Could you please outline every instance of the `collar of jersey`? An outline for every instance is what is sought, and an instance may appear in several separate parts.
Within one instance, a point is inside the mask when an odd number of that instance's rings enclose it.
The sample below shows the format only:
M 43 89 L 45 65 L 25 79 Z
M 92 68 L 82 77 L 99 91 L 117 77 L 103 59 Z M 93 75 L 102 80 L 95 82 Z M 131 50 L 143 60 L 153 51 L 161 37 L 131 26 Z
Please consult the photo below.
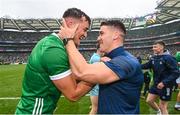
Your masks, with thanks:
M 62 39 L 55 33 L 53 33 L 51 34 L 55 36 L 63 43 Z
M 121 55 L 123 55 L 124 51 L 125 51 L 123 46 L 121 46 L 117 48 L 112 50 L 112 51 L 107 54 L 106 55 L 106 56 L 111 58 Z

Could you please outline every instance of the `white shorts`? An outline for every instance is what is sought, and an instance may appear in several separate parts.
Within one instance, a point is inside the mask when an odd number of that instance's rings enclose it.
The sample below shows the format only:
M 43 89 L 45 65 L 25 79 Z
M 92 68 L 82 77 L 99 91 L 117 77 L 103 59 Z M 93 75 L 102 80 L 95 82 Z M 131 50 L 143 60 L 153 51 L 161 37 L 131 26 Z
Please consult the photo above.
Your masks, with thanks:
M 180 76 L 176 79 L 176 83 L 179 84 L 180 82 Z
M 90 92 L 90 96 L 98 96 L 99 94 L 99 85 L 97 83 L 97 86 L 96 84 Z

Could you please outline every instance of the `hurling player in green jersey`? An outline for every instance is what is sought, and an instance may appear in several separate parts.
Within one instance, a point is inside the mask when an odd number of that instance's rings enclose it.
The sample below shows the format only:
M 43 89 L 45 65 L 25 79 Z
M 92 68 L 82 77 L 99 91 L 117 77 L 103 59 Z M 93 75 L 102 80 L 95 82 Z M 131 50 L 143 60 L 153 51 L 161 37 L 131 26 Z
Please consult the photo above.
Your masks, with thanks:
M 29 57 L 27 65 L 24 74 L 22 85 L 22 95 L 15 112 L 17 114 L 53 114 L 56 107 L 58 101 L 62 93 L 67 99 L 72 101 L 76 101 L 89 92 L 93 85 L 86 82 L 81 81 L 77 83 L 73 74 L 71 71 L 64 43 L 66 43 L 62 41 L 61 29 L 57 34 L 53 33 L 45 37 L 39 41 L 32 51 Z M 67 24 L 68 28 L 75 28 L 76 32 L 73 37 L 77 47 L 80 43 L 81 39 L 87 36 L 87 31 L 90 25 L 91 20 L 84 12 L 79 9 L 75 8 L 71 8 L 64 11 L 63 17 Z

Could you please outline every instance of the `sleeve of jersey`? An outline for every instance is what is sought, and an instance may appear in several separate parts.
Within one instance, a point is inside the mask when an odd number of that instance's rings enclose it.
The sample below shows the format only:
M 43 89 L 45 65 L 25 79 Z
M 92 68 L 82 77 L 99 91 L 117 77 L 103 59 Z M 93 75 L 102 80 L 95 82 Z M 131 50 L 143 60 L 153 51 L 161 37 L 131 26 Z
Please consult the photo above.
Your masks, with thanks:
M 147 63 L 143 64 L 141 64 L 141 68 L 143 69 L 147 69 L 151 68 L 152 59 L 151 61 L 150 59 Z
M 167 78 L 163 80 L 163 82 L 166 86 L 167 85 L 172 82 L 176 80 L 179 76 L 179 71 L 177 66 L 177 62 L 176 62 L 175 58 L 174 58 L 170 56 L 169 56 L 165 59 L 166 61 L 165 60 L 166 67 L 167 67 L 170 74 Z
M 131 73 L 135 71 L 134 70 L 130 63 L 126 61 L 119 59 L 112 59 L 112 60 L 105 62 L 104 62 L 106 66 L 108 66 L 113 72 L 117 74 L 117 76 L 121 79 L 125 79 L 129 77 Z
M 43 64 L 47 71 L 51 80 L 57 80 L 65 77 L 71 74 L 70 66 L 69 63 L 67 54 L 64 48 L 54 47 L 52 48 L 48 48 L 44 53 L 42 57 L 42 60 Z

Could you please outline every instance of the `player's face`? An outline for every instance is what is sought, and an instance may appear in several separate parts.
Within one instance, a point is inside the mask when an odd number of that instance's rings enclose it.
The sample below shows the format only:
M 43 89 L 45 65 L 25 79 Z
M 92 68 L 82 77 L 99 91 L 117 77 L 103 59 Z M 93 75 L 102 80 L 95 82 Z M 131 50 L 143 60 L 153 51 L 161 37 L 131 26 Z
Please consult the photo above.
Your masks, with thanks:
M 107 53 L 109 53 L 110 52 L 113 40 L 113 33 L 112 29 L 108 26 L 101 26 L 100 29 L 99 35 L 97 40 L 99 44 L 100 48 L 101 51 Z
M 158 44 L 154 44 L 156 45 L 153 45 L 153 49 L 152 47 L 154 54 L 158 54 L 163 53 L 163 49 L 164 50 L 162 45 Z
M 81 22 L 80 22 L 75 35 L 74 42 L 76 45 L 77 46 L 81 45 L 80 44 L 80 40 L 86 37 L 87 37 L 87 31 L 89 27 L 90 26 L 88 22 L 85 18 L 86 17 L 83 17 Z

